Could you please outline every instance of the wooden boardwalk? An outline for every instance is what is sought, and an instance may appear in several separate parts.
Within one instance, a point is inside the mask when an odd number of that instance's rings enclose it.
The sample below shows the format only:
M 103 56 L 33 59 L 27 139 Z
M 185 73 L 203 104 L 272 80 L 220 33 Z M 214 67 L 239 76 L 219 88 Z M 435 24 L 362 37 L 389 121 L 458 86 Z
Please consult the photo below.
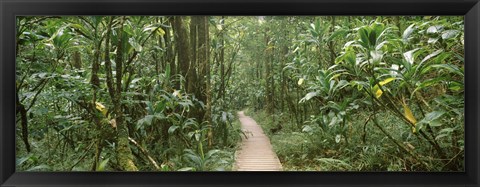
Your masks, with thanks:
M 282 171 L 282 166 L 277 156 L 273 150 L 268 137 L 264 133 L 261 127 L 251 118 L 245 115 L 243 111 L 239 111 L 238 114 L 241 125 L 242 131 L 244 131 L 248 138 L 242 137 L 242 144 L 240 150 L 238 150 L 236 154 L 235 161 L 234 170 L 241 171 Z

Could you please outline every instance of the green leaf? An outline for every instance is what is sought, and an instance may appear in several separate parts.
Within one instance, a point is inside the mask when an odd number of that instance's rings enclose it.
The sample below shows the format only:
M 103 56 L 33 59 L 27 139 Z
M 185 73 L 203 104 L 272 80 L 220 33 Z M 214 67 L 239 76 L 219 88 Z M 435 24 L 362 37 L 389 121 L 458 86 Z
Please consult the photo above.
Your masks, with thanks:
M 304 125 L 303 130 L 302 128 L 302 132 L 304 132 L 310 134 L 313 132 L 313 128 L 309 125 Z
M 18 166 L 22 165 L 25 161 L 30 160 L 30 159 L 32 156 L 33 155 L 28 155 L 22 158 L 17 158 L 16 161 L 16 166 Z
M 338 121 L 337 117 L 332 117 L 332 118 L 329 124 L 327 125 L 330 126 L 334 126 Z
M 460 69 L 456 66 L 452 64 L 434 64 L 436 65 L 431 65 L 432 68 L 438 68 L 445 69 L 452 73 L 454 73 L 461 76 L 464 76 L 464 74 L 463 70 Z
M 427 34 L 435 34 L 444 29 L 443 28 L 443 27 L 439 25 L 435 25 L 437 26 L 432 26 L 427 29 Z
M 376 32 L 372 31 L 369 33 L 369 42 L 370 46 L 376 46 L 377 34 Z
M 196 141 L 200 141 L 200 136 L 202 135 L 198 132 L 199 133 L 195 133 L 195 139 Z
M 143 48 L 142 47 L 139 43 L 136 42 L 134 38 L 129 38 L 128 42 L 133 48 L 134 46 L 135 51 L 137 52 L 141 52 Z
M 134 84 L 139 81 L 143 79 L 144 78 L 136 78 L 132 80 L 131 83 L 132 84 Z
M 149 114 L 153 115 L 155 112 L 153 108 L 152 103 L 149 101 L 145 101 L 146 107 L 147 105 L 146 109 L 148 113 Z
M 444 124 L 439 120 L 432 120 L 434 121 L 430 121 L 429 125 L 433 127 L 443 126 L 442 125 Z
M 463 91 L 464 89 L 464 84 L 456 81 L 451 81 L 448 86 L 449 89 L 453 91 L 460 92 L 458 91 Z
M 441 36 L 444 40 L 456 37 L 460 32 L 461 31 L 455 30 L 445 30 L 447 31 L 443 31 Z
M 220 152 L 220 150 L 216 149 L 208 151 L 205 157 L 205 159 L 207 159 Z
M 408 27 L 407 27 L 403 33 L 402 37 L 404 41 L 407 41 L 408 39 L 415 29 L 415 24 L 412 24 Z
M 153 120 L 155 116 L 153 115 L 146 115 L 144 118 L 140 119 L 137 123 L 137 130 L 142 126 L 146 124 L 149 125 L 151 125 Z
M 47 165 L 42 164 L 44 165 L 39 165 L 28 169 L 25 171 L 43 171 L 41 170 L 46 171 L 51 169 L 51 167 Z
M 445 137 L 450 136 L 450 134 L 440 134 L 434 138 L 436 139 L 434 140 L 439 140 Z
M 342 37 L 346 36 L 347 32 L 348 34 L 347 30 L 338 30 L 334 32 L 333 32 L 327 40 L 327 42 L 331 41 L 337 37 Z
M 425 117 L 417 124 L 429 124 L 430 126 L 435 127 L 443 125 L 440 120 L 437 120 L 446 112 L 442 111 L 434 111 L 425 115 Z
M 163 111 L 166 107 L 167 102 L 164 100 L 163 101 L 157 102 L 156 105 L 155 109 L 155 113 L 159 113 L 163 112 Z
M 422 89 L 432 86 L 436 85 L 447 79 L 446 77 L 436 77 L 438 78 L 429 79 L 422 82 L 418 85 L 412 93 L 411 95 L 412 95 L 417 91 L 421 89 Z
M 427 43 L 431 44 L 432 43 L 436 43 L 438 40 L 438 38 L 429 38 L 427 42 Z
M 301 103 L 302 103 L 309 100 L 319 94 L 316 92 L 311 92 L 307 94 L 305 94 L 307 95 L 298 102 Z
M 167 64 L 165 70 L 165 76 L 167 79 L 170 78 L 171 71 L 170 64 Z
M 227 112 L 222 112 L 222 114 L 221 118 L 222 122 L 226 123 L 227 122 L 228 122 L 227 116 Z
M 441 50 L 436 50 L 436 51 L 426 56 L 421 62 L 422 63 L 439 54 L 444 51 L 442 50 L 444 49 L 439 49 Z
M 411 50 L 404 53 L 403 55 L 405 59 L 408 63 L 413 64 L 414 62 L 414 52 L 418 51 L 421 48 L 417 48 L 412 50 Z
M 425 116 L 424 120 L 428 121 L 432 121 L 437 119 L 442 116 L 445 112 L 443 111 L 434 111 L 432 112 L 431 112 L 425 115 Z
M 99 162 L 101 163 L 97 166 L 96 171 L 105 171 L 105 168 L 108 163 L 110 158 L 108 158 L 106 159 L 101 162 Z
M 373 64 L 377 65 L 378 64 L 379 64 L 382 59 L 383 55 L 380 51 L 370 51 L 370 54 L 372 58 Z
M 171 134 L 173 134 L 176 130 L 177 129 L 180 127 L 176 125 L 174 125 L 172 126 L 168 129 L 168 133 Z
M 195 171 L 195 168 L 191 167 L 185 167 L 183 168 L 182 168 L 176 171 Z
M 361 44 L 363 47 L 368 49 L 369 47 L 369 34 L 368 30 L 364 27 L 363 27 L 358 30 L 361 42 Z
M 341 139 L 341 135 L 336 135 L 335 138 L 335 142 L 338 143 L 339 143 Z

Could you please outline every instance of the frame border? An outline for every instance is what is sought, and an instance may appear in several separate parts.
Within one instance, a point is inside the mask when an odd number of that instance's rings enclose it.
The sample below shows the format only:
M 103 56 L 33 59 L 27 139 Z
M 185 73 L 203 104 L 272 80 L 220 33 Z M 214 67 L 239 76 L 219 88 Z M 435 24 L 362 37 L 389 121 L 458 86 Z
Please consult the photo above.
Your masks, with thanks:
M 347 186 L 436 186 L 469 187 L 480 186 L 480 148 L 478 144 L 480 140 L 479 115 L 480 97 L 479 91 L 480 83 L 479 74 L 480 40 L 480 5 L 479 0 L 334 0 L 228 0 L 137 0 L 105 0 L 101 1 L 87 0 L 0 0 L 0 59 L 0 134 L 0 186 L 157 186 Z M 21 15 L 465 15 L 465 85 L 465 96 L 467 101 L 465 107 L 465 172 L 318 172 L 170 172 L 166 173 L 144 172 L 103 172 L 99 173 L 81 172 L 15 172 L 15 104 L 14 100 L 15 90 L 15 36 L 15 17 Z

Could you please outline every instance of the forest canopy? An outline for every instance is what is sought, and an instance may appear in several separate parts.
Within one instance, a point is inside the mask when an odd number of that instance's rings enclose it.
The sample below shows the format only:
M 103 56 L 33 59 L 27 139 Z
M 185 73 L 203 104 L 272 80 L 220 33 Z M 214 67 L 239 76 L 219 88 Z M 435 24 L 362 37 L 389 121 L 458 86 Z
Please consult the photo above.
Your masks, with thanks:
M 249 133 L 243 129 L 236 112 L 242 111 L 253 118 L 268 137 L 285 171 L 464 171 L 464 21 L 462 16 L 18 16 L 16 22 L 16 171 L 235 171 L 236 152 Z

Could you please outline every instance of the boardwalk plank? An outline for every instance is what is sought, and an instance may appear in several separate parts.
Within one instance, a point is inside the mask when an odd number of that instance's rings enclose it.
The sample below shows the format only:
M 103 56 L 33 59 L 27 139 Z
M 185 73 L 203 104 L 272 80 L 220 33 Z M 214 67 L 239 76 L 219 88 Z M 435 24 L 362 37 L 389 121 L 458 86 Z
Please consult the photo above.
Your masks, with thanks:
M 282 171 L 283 169 L 281 164 L 277 156 L 273 150 L 272 146 L 268 137 L 264 133 L 260 126 L 251 118 L 245 115 L 243 111 L 239 111 L 238 114 L 242 129 L 248 137 L 242 139 L 242 145 L 239 151 L 237 151 L 235 164 L 234 169 L 238 171 Z

